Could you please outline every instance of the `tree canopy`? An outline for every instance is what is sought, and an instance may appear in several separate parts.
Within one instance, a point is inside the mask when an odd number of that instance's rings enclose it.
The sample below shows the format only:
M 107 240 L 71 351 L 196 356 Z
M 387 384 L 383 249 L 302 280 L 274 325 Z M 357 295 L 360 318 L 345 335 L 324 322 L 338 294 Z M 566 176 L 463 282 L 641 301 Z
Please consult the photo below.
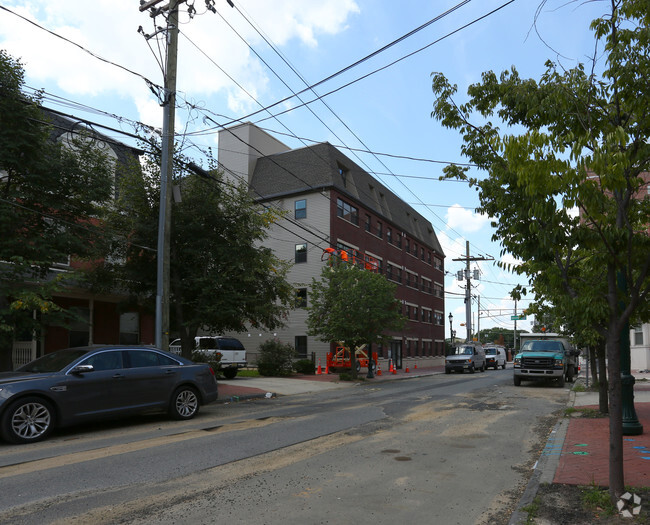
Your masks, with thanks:
M 30 334 L 35 327 L 32 312 L 50 316 L 61 310 L 51 299 L 54 292 L 60 288 L 62 280 L 80 277 L 71 267 L 65 272 L 53 277 L 49 270 L 58 263 L 67 263 L 72 256 L 76 261 L 91 260 L 102 254 L 102 232 L 98 220 L 103 215 L 103 205 L 111 198 L 113 189 L 113 166 L 91 140 L 84 140 L 83 136 L 63 144 L 53 139 L 53 128 L 47 114 L 41 106 L 40 93 L 30 97 L 24 93 L 24 72 L 22 63 L 0 49 L 0 188 L 0 222 L 2 229 L 0 240 L 0 354 L 5 368 L 10 357 L 11 342 L 16 331 L 25 331 Z
M 288 266 L 263 245 L 268 225 L 279 218 L 278 212 L 254 203 L 245 186 L 236 187 L 226 184 L 218 171 L 201 176 L 189 171 L 176 169 L 175 182 L 180 189 L 181 201 L 173 203 L 172 214 L 170 258 L 170 309 L 171 329 L 181 337 L 183 355 L 189 356 L 194 346 L 194 338 L 200 328 L 218 334 L 228 331 L 243 331 L 252 326 L 272 330 L 282 325 L 289 306 L 293 304 L 294 291 L 285 278 Z M 112 259 L 106 263 L 103 272 L 118 278 L 138 302 L 152 303 L 156 288 L 156 252 L 149 248 L 156 245 L 159 198 L 159 160 L 156 154 L 149 154 L 141 169 L 133 169 L 122 177 L 115 209 L 108 220 L 111 228 L 130 233 L 127 242 L 114 243 Z M 181 157 L 177 165 L 187 165 Z
M 406 320 L 401 313 L 401 304 L 395 297 L 396 285 L 390 282 L 383 276 L 333 258 L 330 264 L 324 266 L 319 280 L 313 279 L 311 287 L 307 321 L 308 333 L 326 342 L 340 342 L 349 347 L 352 358 L 352 375 L 356 376 L 354 350 L 362 345 L 384 342 L 389 338 L 389 332 L 401 330 Z
M 649 319 L 650 269 L 650 199 L 642 198 L 650 165 L 650 115 L 648 111 L 647 80 L 650 73 L 649 13 L 645 0 L 611 0 L 611 14 L 591 23 L 598 43 L 604 45 L 587 68 L 583 65 L 564 70 L 559 63 L 547 62 L 547 70 L 539 80 L 521 78 L 515 68 L 501 73 L 484 72 L 480 83 L 468 87 L 469 102 L 456 104 L 456 88 L 441 74 L 433 74 L 433 88 L 436 98 L 432 115 L 445 126 L 459 131 L 463 138 L 462 153 L 489 175 L 484 179 L 469 179 L 479 192 L 480 211 L 494 218 L 495 239 L 522 263 L 513 270 L 527 276 L 538 300 L 551 302 L 578 330 L 591 325 L 607 342 L 610 383 L 610 424 L 612 451 L 610 459 L 610 490 L 613 497 L 623 491 L 621 412 L 620 339 L 628 333 L 629 322 Z M 453 165 L 447 169 L 446 176 L 467 178 L 466 170 Z M 494 121 L 504 124 L 505 132 Z

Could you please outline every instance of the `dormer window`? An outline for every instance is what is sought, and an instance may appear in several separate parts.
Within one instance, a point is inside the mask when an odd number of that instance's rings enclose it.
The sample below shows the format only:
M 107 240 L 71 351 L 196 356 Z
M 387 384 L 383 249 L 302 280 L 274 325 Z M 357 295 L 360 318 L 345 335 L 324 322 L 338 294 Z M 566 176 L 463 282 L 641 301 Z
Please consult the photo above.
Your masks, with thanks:
M 349 171 L 347 168 L 340 164 L 338 164 L 338 171 L 342 181 L 343 186 L 346 187 L 347 185 L 347 179 Z

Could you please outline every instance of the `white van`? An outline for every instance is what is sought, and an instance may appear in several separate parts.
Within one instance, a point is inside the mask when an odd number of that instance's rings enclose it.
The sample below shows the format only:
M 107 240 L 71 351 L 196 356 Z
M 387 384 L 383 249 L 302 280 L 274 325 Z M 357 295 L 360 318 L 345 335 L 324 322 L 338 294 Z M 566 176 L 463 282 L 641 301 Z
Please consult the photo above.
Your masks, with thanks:
M 486 367 L 485 353 L 481 344 L 469 343 L 459 345 L 453 349 L 453 353 L 446 356 L 445 363 L 445 373 L 449 374 L 453 371 L 462 373 L 466 370 L 473 374 L 477 370 L 483 372 Z
M 491 367 L 496 370 L 500 367 L 504 369 L 506 368 L 506 355 L 505 348 L 501 346 L 497 345 L 490 345 L 484 346 L 486 361 L 486 369 Z

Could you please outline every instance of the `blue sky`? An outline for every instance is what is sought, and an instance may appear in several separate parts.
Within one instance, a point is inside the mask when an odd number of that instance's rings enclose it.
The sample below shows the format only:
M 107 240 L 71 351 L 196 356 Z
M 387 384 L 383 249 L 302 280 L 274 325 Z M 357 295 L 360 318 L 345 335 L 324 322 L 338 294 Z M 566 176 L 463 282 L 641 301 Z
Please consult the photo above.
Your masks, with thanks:
M 264 112 L 247 119 L 270 131 L 283 133 L 277 137 L 291 147 L 329 140 L 431 221 L 446 252 L 446 317 L 453 312 L 457 337 L 465 337 L 463 293 L 454 275 L 463 265 L 451 259 L 463 257 L 467 240 L 472 255 L 486 255 L 500 261 L 501 246 L 492 240 L 490 220 L 473 212 L 479 201 L 476 192 L 463 183 L 438 180 L 445 162 L 468 162 L 460 154 L 461 143 L 457 133 L 443 128 L 431 116 L 433 101 L 430 73 L 441 72 L 458 87 L 458 102 L 464 102 L 467 86 L 480 80 L 481 72 L 516 67 L 522 77 L 540 78 L 548 58 L 569 68 L 594 56 L 595 45 L 589 22 L 607 11 L 608 2 L 557 0 L 441 0 L 431 1 L 417 0 L 235 0 L 235 9 L 224 0 L 215 0 L 216 14 L 206 10 L 205 0 L 195 0 L 196 15 L 190 20 L 185 2 L 181 7 L 179 49 L 177 131 L 201 132 L 215 126 L 203 118 L 207 115 L 223 126 L 291 95 L 304 89 L 306 85 L 270 47 L 260 33 L 274 46 L 309 85 L 320 81 L 378 50 L 429 21 L 438 19 L 395 45 L 315 88 L 320 96 L 336 91 L 309 105 L 318 118 L 303 106 L 272 119 Z M 132 120 L 161 127 L 162 110 L 143 77 L 158 85 L 164 82 L 158 62 L 163 43 L 154 38 L 146 40 L 137 30 L 152 34 L 165 21 L 139 12 L 137 0 L 0 0 L 0 23 L 0 47 L 23 60 L 27 86 L 47 91 L 46 106 L 133 133 Z M 495 326 L 511 329 L 514 304 L 509 298 L 510 289 L 522 279 L 499 269 L 491 262 L 480 263 L 481 276 L 473 292 L 481 297 L 480 328 Z M 200 163 L 207 148 L 217 146 L 216 130 L 195 134 L 186 142 L 187 152 Z M 302 104 L 294 97 L 270 110 L 276 114 Z M 518 322 L 518 328 L 530 330 L 530 320 Z M 354 148 L 392 156 L 349 151 L 344 148 Z M 79 46 L 114 64 L 109 64 L 83 51 Z M 313 100 L 314 94 L 304 93 L 303 101 Z M 16 15 L 35 21 L 41 29 Z M 518 306 L 519 311 L 529 303 L 523 300 Z M 472 308 L 476 322 L 477 303 Z M 46 30 L 70 40 L 64 41 Z

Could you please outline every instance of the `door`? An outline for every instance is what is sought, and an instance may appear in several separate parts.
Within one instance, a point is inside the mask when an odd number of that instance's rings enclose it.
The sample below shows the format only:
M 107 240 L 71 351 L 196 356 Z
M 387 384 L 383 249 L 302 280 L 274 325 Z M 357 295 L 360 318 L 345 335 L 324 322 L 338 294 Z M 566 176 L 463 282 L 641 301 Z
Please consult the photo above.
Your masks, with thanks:
M 390 341 L 390 351 L 393 359 L 394 367 L 398 369 L 402 369 L 402 341 Z
M 122 352 L 118 350 L 108 350 L 93 355 L 77 364 L 82 365 L 93 365 L 93 371 L 79 374 L 67 374 L 65 384 L 51 389 L 57 393 L 57 402 L 61 408 L 61 417 L 64 422 L 71 419 L 95 418 L 100 415 L 108 414 L 114 409 L 115 397 L 115 390 L 118 386 L 123 376 L 123 359 Z
M 126 357 L 123 372 L 123 379 L 114 391 L 116 402 L 119 410 L 131 411 L 146 408 L 165 408 L 181 373 L 179 364 L 168 357 L 148 349 L 129 349 L 125 351 Z

